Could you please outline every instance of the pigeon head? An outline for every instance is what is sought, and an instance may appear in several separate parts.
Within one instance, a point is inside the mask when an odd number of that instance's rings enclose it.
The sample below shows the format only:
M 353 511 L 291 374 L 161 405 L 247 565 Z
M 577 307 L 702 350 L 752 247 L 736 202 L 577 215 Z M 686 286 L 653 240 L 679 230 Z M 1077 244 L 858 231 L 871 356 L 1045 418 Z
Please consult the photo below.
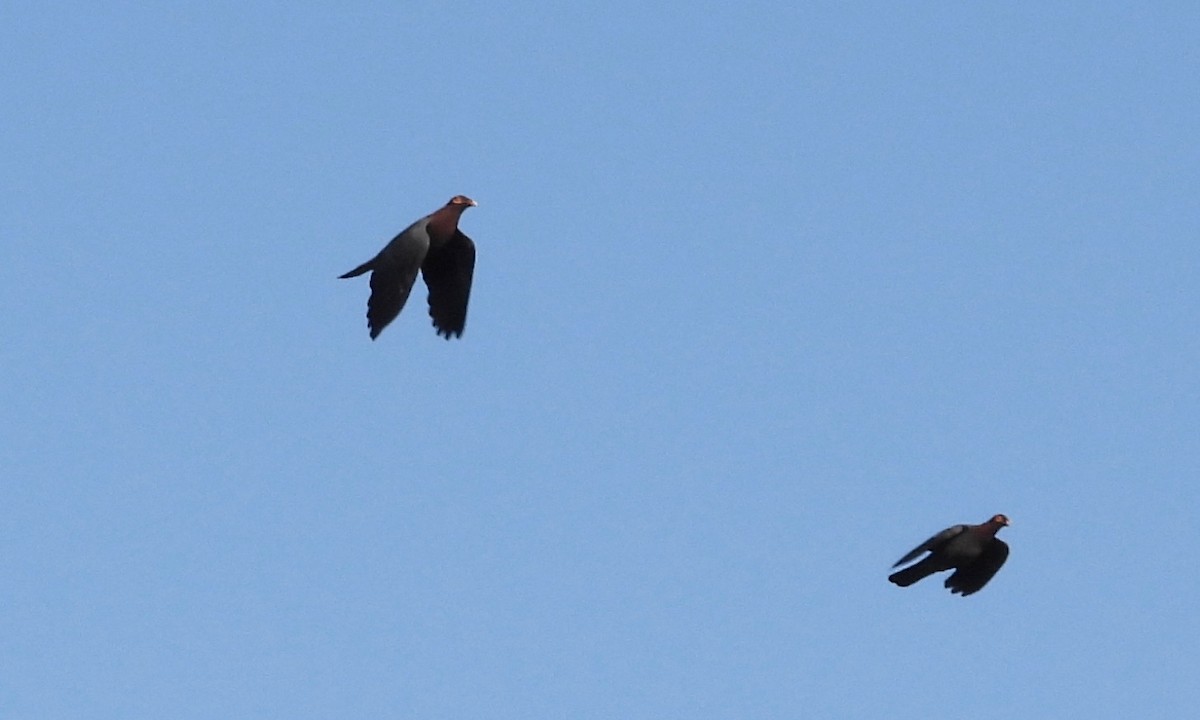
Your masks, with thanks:
M 1010 521 L 1005 515 L 1001 514 L 997 514 L 991 518 L 990 523 L 1001 526 L 1006 526 L 1010 525 Z
M 453 206 L 459 206 L 464 210 L 468 207 L 472 207 L 477 206 L 477 203 L 473 200 L 463 195 L 456 195 L 449 200 L 448 205 Z

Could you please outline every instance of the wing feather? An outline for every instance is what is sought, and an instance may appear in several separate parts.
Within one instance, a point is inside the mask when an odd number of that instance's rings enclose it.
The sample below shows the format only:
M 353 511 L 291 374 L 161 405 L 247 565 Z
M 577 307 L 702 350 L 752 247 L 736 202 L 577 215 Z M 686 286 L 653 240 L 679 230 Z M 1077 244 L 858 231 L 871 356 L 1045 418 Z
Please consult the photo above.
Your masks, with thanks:
M 459 230 L 444 245 L 430 250 L 422 267 L 422 274 L 429 291 L 428 297 L 429 313 L 438 334 L 449 339 L 452 335 L 460 337 L 464 331 L 476 257 L 476 250 L 473 241 Z
M 429 250 L 429 241 L 424 221 L 418 221 L 393 238 L 379 253 L 376 257 L 341 277 L 353 277 L 370 269 L 371 273 L 370 282 L 371 294 L 368 300 L 367 316 L 370 335 L 372 341 L 399 315 L 409 296 L 419 270 Z
M 974 561 L 959 568 L 945 581 L 945 587 L 949 588 L 952 593 L 961 593 L 964 597 L 973 594 L 983 588 L 1005 563 L 1009 553 L 1009 548 L 1006 543 L 998 538 L 994 538 Z
M 913 560 L 926 551 L 932 551 L 942 546 L 951 539 L 964 531 L 967 526 L 960 524 L 946 529 L 934 535 L 911 551 L 895 563 L 892 567 L 897 567 Z

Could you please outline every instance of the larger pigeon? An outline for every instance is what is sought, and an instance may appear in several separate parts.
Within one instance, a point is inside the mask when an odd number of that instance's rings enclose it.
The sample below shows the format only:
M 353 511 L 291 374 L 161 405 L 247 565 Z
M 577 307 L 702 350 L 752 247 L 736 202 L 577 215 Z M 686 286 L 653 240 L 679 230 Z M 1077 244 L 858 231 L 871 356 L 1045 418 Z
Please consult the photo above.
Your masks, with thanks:
M 892 574 L 888 579 L 899 586 L 906 587 L 934 573 L 951 569 L 955 570 L 943 584 L 954 593 L 961 593 L 964 597 L 980 590 L 997 573 L 1008 557 L 1010 547 L 995 535 L 1003 527 L 1009 525 L 1009 518 L 999 513 L 985 523 L 978 525 L 955 525 L 933 536 L 896 562 L 893 567 L 908 563 L 927 551 L 929 555 L 916 564 Z
M 456 195 L 442 208 L 415 222 L 390 241 L 375 257 L 343 275 L 341 279 L 356 277 L 370 271 L 371 294 L 368 301 L 367 317 L 370 336 L 373 340 L 396 318 L 406 303 L 419 270 L 428 289 L 429 313 L 438 335 L 461 337 L 464 329 L 476 255 L 474 242 L 458 229 L 459 218 L 466 209 L 478 205 L 475 201 L 463 195 Z

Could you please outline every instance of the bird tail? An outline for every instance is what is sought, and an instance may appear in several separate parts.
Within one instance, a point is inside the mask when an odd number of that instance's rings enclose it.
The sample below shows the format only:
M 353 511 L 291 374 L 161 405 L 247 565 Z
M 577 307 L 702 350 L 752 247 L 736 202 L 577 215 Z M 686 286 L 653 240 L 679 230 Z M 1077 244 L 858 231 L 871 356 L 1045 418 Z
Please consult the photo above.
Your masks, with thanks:
M 937 570 L 925 561 L 923 561 L 912 566 L 899 571 L 889 576 L 889 581 L 901 587 L 907 587 L 926 577 Z
M 374 259 L 373 259 L 364 263 L 352 270 L 344 274 L 339 276 L 339 279 L 346 279 L 356 277 L 363 274 L 368 271 L 373 269 Z

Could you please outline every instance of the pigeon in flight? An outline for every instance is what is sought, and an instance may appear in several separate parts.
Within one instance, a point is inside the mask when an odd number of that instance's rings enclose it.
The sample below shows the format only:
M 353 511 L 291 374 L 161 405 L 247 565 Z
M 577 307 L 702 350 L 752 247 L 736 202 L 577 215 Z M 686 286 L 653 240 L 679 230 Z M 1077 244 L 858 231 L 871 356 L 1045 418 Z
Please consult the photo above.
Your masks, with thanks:
M 980 525 L 955 525 L 933 536 L 910 552 L 892 566 L 896 567 L 908 563 L 927 551 L 929 555 L 915 564 L 892 574 L 888 579 L 899 587 L 907 587 L 931 574 L 951 569 L 955 570 L 943 584 L 954 594 L 961 593 L 964 597 L 980 590 L 998 571 L 1007 559 L 1010 547 L 995 535 L 1001 528 L 1010 524 L 1006 515 L 998 514 Z
M 353 278 L 370 271 L 371 294 L 368 301 L 367 317 L 370 337 L 373 341 L 398 315 L 404 306 L 420 270 L 428 290 L 429 313 L 438 335 L 461 337 L 464 329 L 476 255 L 474 243 L 458 227 L 459 218 L 466 209 L 478 205 L 475 201 L 463 195 L 457 195 L 441 208 L 415 222 L 390 241 L 375 257 L 343 275 L 339 279 Z

